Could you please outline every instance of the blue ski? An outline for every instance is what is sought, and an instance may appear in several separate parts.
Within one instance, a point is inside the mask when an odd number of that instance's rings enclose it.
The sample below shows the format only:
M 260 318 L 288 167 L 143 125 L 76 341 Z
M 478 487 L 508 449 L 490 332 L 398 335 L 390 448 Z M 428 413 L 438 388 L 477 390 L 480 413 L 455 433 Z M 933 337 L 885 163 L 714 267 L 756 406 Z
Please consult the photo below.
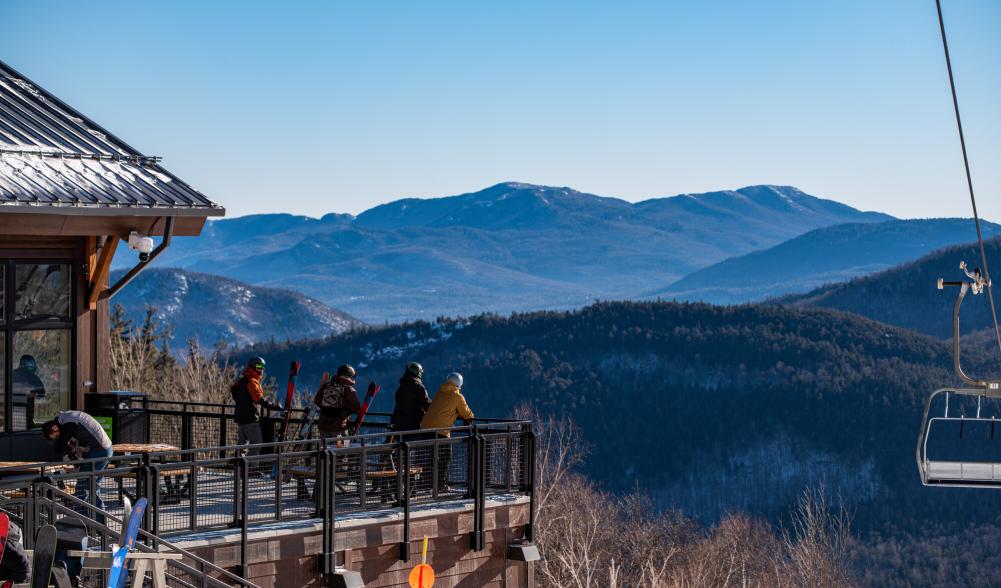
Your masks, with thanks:
M 145 497 L 141 497 L 137 501 L 122 531 L 119 545 L 115 547 L 112 562 L 112 566 L 109 572 L 107 588 L 126 588 L 128 571 L 126 560 L 128 553 L 134 546 L 148 501 Z

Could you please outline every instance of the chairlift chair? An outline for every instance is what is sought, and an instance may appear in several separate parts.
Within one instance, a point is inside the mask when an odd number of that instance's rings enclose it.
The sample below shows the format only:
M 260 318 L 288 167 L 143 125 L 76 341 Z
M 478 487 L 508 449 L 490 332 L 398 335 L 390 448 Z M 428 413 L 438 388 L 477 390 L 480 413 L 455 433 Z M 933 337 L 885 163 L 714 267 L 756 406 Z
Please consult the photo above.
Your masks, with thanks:
M 968 291 L 981 294 L 987 284 L 979 270 L 969 271 L 964 262 L 959 265 L 970 281 L 947 282 L 940 278 L 937 285 L 940 290 L 946 287 L 959 287 L 959 292 L 953 309 L 953 367 L 964 386 L 937 389 L 926 399 L 916 449 L 916 459 L 922 483 L 926 486 L 1001 488 L 1001 424 L 996 413 L 986 417 L 983 410 L 984 400 L 1001 399 L 1001 380 L 973 379 L 963 371 L 960 360 L 960 341 L 959 314 L 961 305 Z M 964 412 L 949 414 L 950 399 L 961 402 L 976 398 L 976 416 L 967 416 Z M 933 402 L 940 395 L 944 400 L 944 411 L 942 416 L 929 417 Z M 950 443 L 944 445 L 940 443 L 943 439 Z

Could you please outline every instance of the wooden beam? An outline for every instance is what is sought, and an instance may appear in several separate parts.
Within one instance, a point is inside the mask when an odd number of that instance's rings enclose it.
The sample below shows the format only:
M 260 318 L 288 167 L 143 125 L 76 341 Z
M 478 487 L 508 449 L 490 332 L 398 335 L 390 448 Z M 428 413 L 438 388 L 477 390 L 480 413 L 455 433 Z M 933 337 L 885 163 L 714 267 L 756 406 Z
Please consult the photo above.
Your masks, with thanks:
M 96 310 L 97 306 L 97 302 L 102 292 L 109 273 L 110 268 L 119 240 L 119 236 L 108 236 L 105 241 L 101 249 L 100 256 L 91 275 L 90 285 L 88 297 L 88 302 L 90 310 Z

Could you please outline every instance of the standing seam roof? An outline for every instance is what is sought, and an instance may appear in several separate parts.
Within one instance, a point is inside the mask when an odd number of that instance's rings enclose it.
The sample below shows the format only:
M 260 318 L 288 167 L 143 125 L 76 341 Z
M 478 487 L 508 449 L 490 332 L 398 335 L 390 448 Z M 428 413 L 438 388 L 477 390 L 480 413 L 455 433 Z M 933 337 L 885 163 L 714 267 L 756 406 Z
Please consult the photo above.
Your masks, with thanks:
M 40 207 L 40 211 L 57 207 L 66 212 L 95 212 L 108 208 L 165 209 L 216 216 L 224 215 L 224 209 L 213 202 L 159 165 L 159 158 L 143 155 L 0 61 L 0 213 L 6 207 Z

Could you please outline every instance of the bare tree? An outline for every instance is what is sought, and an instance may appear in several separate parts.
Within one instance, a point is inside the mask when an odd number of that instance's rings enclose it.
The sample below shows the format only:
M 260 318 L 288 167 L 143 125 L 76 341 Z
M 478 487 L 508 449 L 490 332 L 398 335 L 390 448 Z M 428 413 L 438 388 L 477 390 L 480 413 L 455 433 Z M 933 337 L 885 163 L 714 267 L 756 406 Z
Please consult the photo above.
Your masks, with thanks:
M 783 540 L 789 566 L 798 586 L 823 588 L 846 586 L 852 584 L 850 549 L 851 543 L 850 518 L 840 501 L 836 509 L 825 494 L 824 487 L 808 489 L 800 496 L 792 516 L 791 528 L 784 531 Z
M 790 529 L 779 533 L 767 522 L 738 513 L 729 515 L 712 528 L 705 528 L 681 514 L 660 508 L 651 498 L 638 490 L 623 496 L 604 491 L 577 471 L 587 451 L 578 428 L 567 418 L 544 417 L 525 405 L 516 410 L 517 417 L 532 420 L 537 439 L 539 509 L 535 534 L 544 558 L 535 569 L 541 585 L 554 588 L 671 588 L 852 586 L 849 555 L 850 521 L 843 510 L 834 511 L 821 489 L 806 491 L 798 500 Z

